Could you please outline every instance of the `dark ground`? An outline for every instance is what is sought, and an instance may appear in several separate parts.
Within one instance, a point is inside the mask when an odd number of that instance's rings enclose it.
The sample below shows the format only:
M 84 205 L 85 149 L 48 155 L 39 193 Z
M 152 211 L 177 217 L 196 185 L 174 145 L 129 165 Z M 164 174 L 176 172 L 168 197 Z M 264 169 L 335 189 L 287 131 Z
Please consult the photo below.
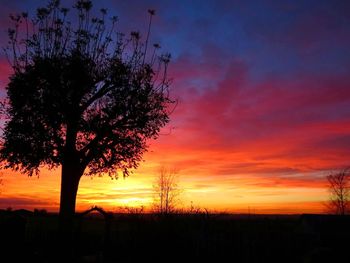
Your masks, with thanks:
M 350 262 L 349 244 L 350 230 L 350 216 L 343 217 L 320 215 L 303 215 L 299 216 L 275 215 L 221 215 L 204 214 L 191 214 L 173 215 L 165 217 L 151 214 L 114 214 L 111 218 L 90 214 L 76 219 L 75 226 L 75 262 L 209 262 L 299 262 L 303 263 L 320 262 Z M 58 219 L 56 214 L 32 213 L 24 210 L 11 212 L 1 210 L 0 215 L 1 253 L 0 262 L 57 262 L 59 252 L 57 248 L 57 231 Z

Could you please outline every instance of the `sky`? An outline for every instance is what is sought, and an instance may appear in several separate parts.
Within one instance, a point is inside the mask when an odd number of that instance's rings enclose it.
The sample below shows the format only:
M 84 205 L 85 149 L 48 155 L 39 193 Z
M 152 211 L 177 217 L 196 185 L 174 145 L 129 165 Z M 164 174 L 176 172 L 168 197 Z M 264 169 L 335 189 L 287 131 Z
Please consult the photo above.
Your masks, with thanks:
M 269 213 L 322 213 L 329 195 L 325 177 L 329 174 L 350 165 L 350 2 L 333 0 L 285 1 L 227 1 L 141 1 L 136 0 L 122 1 L 101 0 L 96 2 L 96 8 L 106 7 L 110 14 L 119 16 L 119 30 L 126 33 L 137 29 L 145 37 L 148 24 L 148 9 L 156 9 L 151 32 L 151 42 L 160 44 L 163 50 L 172 53 L 172 60 L 169 67 L 169 75 L 172 79 L 171 94 L 179 102 L 171 117 L 169 125 L 162 130 L 159 139 L 149 142 L 149 149 L 138 169 L 127 179 L 112 180 L 107 176 L 82 178 L 77 199 L 77 210 L 84 210 L 96 204 L 112 211 L 124 206 L 139 207 L 151 207 L 154 195 L 153 186 L 161 165 L 178 171 L 178 184 L 182 190 L 179 205 L 188 209 L 191 205 L 211 211 Z M 0 208 L 39 208 L 57 212 L 59 204 L 60 170 L 50 171 L 44 168 L 39 177 L 30 177 L 5 170 L 1 170 L 2 182 L 0 189 Z M 38 6 L 46 5 L 46 1 L 0 0 L 0 41 L 3 47 L 7 40 L 6 31 L 9 25 L 8 14 L 25 11 L 33 14 Z M 3 53 L 0 57 L 0 94 L 4 98 L 6 84 L 11 71 Z M 61 1 L 70 7 L 71 1 Z

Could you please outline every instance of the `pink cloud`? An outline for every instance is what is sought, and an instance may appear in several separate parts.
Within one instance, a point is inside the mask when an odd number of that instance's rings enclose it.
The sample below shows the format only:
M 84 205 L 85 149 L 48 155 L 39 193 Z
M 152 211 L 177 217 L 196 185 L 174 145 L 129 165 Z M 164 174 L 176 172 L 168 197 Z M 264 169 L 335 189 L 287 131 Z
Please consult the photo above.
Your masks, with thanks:
M 332 74 L 321 76 L 303 74 L 291 80 L 283 78 L 266 79 L 260 83 L 254 83 L 249 78 L 249 68 L 242 62 L 234 62 L 226 73 L 226 78 L 213 87 L 200 92 L 194 92 L 191 88 L 187 94 L 182 88 L 184 99 L 172 117 L 177 126 L 170 135 L 162 138 L 156 143 L 156 148 L 161 152 L 166 149 L 179 166 L 189 168 L 193 166 L 198 170 L 221 174 L 250 173 L 264 174 L 271 173 L 275 175 L 296 172 L 307 172 L 334 169 L 344 166 L 348 163 L 350 136 L 350 112 L 347 106 L 350 101 L 350 78 L 345 75 Z M 206 70 L 210 71 L 209 65 Z
M 7 60 L 5 59 L 1 59 L 0 57 L 0 92 L 2 93 L 6 91 L 4 90 L 9 80 L 9 77 L 12 72 L 12 70 L 11 66 Z

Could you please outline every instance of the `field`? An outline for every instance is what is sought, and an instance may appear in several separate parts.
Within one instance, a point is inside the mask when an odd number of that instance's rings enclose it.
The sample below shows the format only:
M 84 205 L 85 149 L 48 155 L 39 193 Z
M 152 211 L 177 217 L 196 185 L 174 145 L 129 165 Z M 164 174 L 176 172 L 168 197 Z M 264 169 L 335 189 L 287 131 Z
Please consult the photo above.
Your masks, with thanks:
M 350 231 L 350 218 L 333 216 L 317 215 L 241 215 L 197 213 L 199 214 L 179 214 L 167 216 L 163 216 L 152 214 L 114 214 L 106 218 L 98 214 L 90 214 L 77 218 L 75 222 L 74 247 L 75 262 L 189 262 L 211 261 L 216 262 L 337 262 L 350 262 L 350 256 L 347 250 Z M 58 253 L 57 246 L 57 234 L 58 218 L 56 214 L 31 213 L 27 211 L 1 211 L 0 215 L 1 247 L 2 262 L 55 262 Z

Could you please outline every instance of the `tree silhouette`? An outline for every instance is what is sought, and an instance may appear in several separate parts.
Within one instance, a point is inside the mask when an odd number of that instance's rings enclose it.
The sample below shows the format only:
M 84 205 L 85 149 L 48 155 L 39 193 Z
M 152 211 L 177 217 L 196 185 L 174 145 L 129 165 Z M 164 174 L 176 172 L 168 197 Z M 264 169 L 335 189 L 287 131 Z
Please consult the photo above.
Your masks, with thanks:
M 333 213 L 341 215 L 345 215 L 348 212 L 350 203 L 350 172 L 349 168 L 343 170 L 336 173 L 331 174 L 327 176 L 329 190 L 330 192 L 330 200 L 327 204 L 328 210 Z
M 181 192 L 178 183 L 178 172 L 174 169 L 170 169 L 165 167 L 161 167 L 159 173 L 158 177 L 157 177 L 154 185 L 153 186 L 155 194 L 154 204 L 156 212 L 161 213 L 159 214 L 167 215 L 174 212 L 177 204 L 179 200 L 179 196 Z
M 168 89 L 170 82 L 167 76 L 167 67 L 170 60 L 170 54 L 158 55 L 159 45 L 155 43 L 154 50 L 147 55 L 147 47 L 152 18 L 155 10 L 149 10 L 150 20 L 146 41 L 142 40 L 140 33 L 134 31 L 128 37 L 115 30 L 118 21 L 117 16 L 107 20 L 107 10 L 102 8 L 97 18 L 92 15 L 92 2 L 88 0 L 78 0 L 73 7 L 77 15 L 71 17 L 69 9 L 61 7 L 59 0 L 52 0 L 46 7 L 37 9 L 36 16 L 29 20 L 27 13 L 10 16 L 15 26 L 8 30 L 9 42 L 7 49 L 8 58 L 14 70 L 7 87 L 7 98 L 5 111 L 7 115 L 0 153 L 3 167 L 13 169 L 29 175 L 37 174 L 43 165 L 53 169 L 61 165 L 61 182 L 60 217 L 69 220 L 74 214 L 79 181 L 82 175 L 107 174 L 111 176 L 128 175 L 131 169 L 137 168 L 143 154 L 147 149 L 147 139 L 157 138 L 160 130 L 169 120 L 169 107 L 173 102 L 169 97 Z

